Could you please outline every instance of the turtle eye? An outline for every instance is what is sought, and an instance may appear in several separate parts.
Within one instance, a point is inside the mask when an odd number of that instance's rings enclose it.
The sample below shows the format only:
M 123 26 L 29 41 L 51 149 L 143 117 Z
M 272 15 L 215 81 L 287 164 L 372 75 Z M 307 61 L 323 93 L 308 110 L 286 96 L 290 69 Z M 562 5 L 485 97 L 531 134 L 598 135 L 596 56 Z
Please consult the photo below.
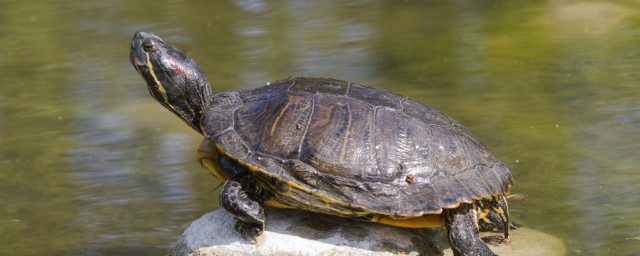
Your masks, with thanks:
M 150 41 L 146 41 L 142 43 L 142 47 L 144 51 L 149 52 L 155 51 L 155 47 L 154 47 L 153 43 L 149 42 Z

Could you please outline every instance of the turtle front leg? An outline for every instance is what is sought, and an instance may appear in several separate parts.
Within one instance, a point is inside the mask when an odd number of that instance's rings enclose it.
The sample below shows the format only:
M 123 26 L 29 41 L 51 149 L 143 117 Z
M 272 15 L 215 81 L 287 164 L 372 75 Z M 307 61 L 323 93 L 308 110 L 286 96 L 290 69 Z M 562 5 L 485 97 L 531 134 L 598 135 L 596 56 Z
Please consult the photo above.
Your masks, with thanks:
M 261 235 L 265 228 L 266 218 L 263 207 L 259 203 L 259 202 L 251 198 L 246 190 L 252 188 L 243 187 L 241 180 L 236 178 L 232 178 L 225 182 L 220 195 L 220 200 L 223 207 L 229 212 L 234 215 L 237 221 L 235 225 L 236 230 L 246 239 L 250 240 L 252 243 L 256 243 L 256 239 Z
M 462 204 L 457 208 L 444 210 L 444 219 L 448 234 L 448 236 L 454 255 L 459 256 L 491 256 L 495 255 L 490 249 L 482 240 L 479 233 L 477 215 L 477 211 L 473 205 L 467 204 Z

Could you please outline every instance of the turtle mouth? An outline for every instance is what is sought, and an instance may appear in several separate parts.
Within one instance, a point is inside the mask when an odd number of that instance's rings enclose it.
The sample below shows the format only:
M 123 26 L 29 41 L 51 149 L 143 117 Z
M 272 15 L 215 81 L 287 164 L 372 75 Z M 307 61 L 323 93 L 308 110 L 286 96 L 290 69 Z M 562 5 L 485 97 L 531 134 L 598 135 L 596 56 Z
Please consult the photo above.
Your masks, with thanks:
M 145 32 L 136 32 L 132 40 L 130 52 L 130 59 L 131 63 L 136 69 L 140 74 L 140 67 L 146 66 L 146 53 L 142 47 L 143 42 L 148 42 L 147 37 Z
M 130 61 L 131 63 L 139 74 L 142 74 L 140 68 L 146 66 L 145 62 L 146 62 L 145 58 L 140 56 L 134 48 L 132 46 L 130 53 Z

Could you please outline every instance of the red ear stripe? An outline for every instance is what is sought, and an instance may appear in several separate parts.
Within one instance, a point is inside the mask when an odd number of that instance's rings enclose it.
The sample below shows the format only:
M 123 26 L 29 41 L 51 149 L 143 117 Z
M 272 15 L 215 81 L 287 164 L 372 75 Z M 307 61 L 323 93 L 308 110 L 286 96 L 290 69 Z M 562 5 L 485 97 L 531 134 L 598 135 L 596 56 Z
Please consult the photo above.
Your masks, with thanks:
M 170 59 L 171 67 L 171 68 L 184 77 L 187 78 L 190 76 L 190 73 L 186 71 L 186 70 L 180 63 L 176 61 L 176 59 L 169 55 L 166 56 Z

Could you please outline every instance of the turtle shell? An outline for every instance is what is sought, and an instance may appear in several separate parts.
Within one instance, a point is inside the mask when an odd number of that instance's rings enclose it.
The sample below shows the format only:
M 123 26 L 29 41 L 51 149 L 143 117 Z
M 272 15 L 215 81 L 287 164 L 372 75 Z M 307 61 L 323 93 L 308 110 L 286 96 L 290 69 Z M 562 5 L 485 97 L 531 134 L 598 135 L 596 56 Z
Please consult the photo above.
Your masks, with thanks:
M 256 89 L 240 92 L 222 92 L 215 95 L 209 108 L 204 112 L 201 125 L 206 135 L 216 146 L 220 152 L 250 170 L 261 186 L 273 194 L 273 199 L 284 206 L 351 217 L 375 213 L 401 218 L 441 213 L 443 208 L 454 208 L 461 204 L 508 194 L 512 181 L 511 171 L 460 124 L 436 110 L 402 96 L 369 87 L 340 80 L 321 78 L 289 78 Z

